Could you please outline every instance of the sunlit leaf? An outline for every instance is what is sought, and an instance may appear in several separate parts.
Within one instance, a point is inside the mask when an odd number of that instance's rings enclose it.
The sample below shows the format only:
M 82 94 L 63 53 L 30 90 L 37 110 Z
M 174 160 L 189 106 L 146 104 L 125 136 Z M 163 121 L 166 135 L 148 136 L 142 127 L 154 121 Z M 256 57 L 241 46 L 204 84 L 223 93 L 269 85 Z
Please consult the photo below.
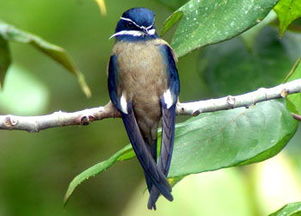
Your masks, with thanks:
M 78 81 L 84 93 L 89 97 L 92 94 L 85 80 L 84 76 L 75 64 L 73 60 L 69 55 L 64 49 L 60 47 L 50 43 L 37 36 L 18 29 L 15 27 L 2 22 L 0 22 L 0 34 L 5 40 L 10 41 L 29 44 L 36 48 L 54 60 L 68 70 L 68 71 L 77 76 Z
M 279 152 L 293 135 L 297 127 L 297 121 L 294 120 L 286 108 L 284 104 L 278 101 L 271 101 L 258 104 L 249 108 L 240 108 L 226 111 L 222 111 L 211 113 L 205 113 L 177 125 L 174 150 L 169 177 L 172 178 L 171 182 L 175 183 L 184 176 L 195 173 L 252 163 L 264 160 L 273 156 Z M 68 200 L 76 187 L 83 181 L 104 171 L 118 161 L 134 157 L 130 144 L 108 159 L 86 170 L 73 179 L 69 187 L 64 200 Z
M 283 35 L 289 25 L 295 20 L 300 17 L 301 17 L 301 1 L 299 0 L 280 0 L 278 4 L 274 8 L 278 16 L 278 17 L 280 24 L 279 23 L 280 34 Z
M 270 216 L 300 216 L 301 214 L 301 202 L 297 202 L 295 203 L 291 203 L 286 205 L 277 211 L 269 215 Z
M 204 1 L 202 0 L 191 0 L 178 10 L 184 13 L 183 19 L 179 23 L 176 31 L 173 37 L 171 45 L 172 45 L 176 52 L 177 56 L 182 56 L 197 48 L 229 39 L 245 31 L 263 20 L 269 12 L 278 1 L 278 0 L 253 1 L 247 0 L 234 1 L 226 0 Z
M 100 12 L 103 16 L 107 15 L 107 11 L 106 7 L 105 0 L 95 0 L 99 7 L 100 11 Z
M 11 62 L 10 52 L 8 42 L 5 40 L 0 35 L 0 89 L 2 86 L 4 81 L 5 75 Z
M 301 93 L 297 93 L 299 94 L 288 95 L 287 98 L 288 109 L 292 112 L 301 115 Z M 285 82 L 297 79 L 301 79 L 301 58 L 299 58 L 295 64 L 293 68 L 288 75 L 285 80 Z

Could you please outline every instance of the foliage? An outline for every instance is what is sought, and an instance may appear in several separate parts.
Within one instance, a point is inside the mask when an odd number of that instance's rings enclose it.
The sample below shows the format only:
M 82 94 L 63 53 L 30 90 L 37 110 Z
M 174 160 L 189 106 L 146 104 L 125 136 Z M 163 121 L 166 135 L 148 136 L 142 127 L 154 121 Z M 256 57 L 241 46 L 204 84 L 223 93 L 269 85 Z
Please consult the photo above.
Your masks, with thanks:
M 174 35 L 171 43 L 177 54 L 177 56 L 182 56 L 195 49 L 201 47 L 211 44 L 220 42 L 231 38 L 250 28 L 263 20 L 263 19 L 269 12 L 277 2 L 277 0 L 255 1 L 250 2 L 249 0 L 235 1 L 208 1 L 192 0 L 177 10 L 184 12 L 184 17 L 180 22 Z
M 300 115 L 301 115 L 301 94 L 295 94 L 293 95 L 289 95 L 287 98 L 288 109 L 292 112 L 296 113 Z M 291 71 L 286 78 L 285 81 L 289 81 L 301 78 L 301 58 L 298 59 L 298 60 Z
M 171 169 L 169 175 L 171 182 L 175 182 L 173 178 L 180 180 L 186 175 L 233 166 L 243 165 L 264 160 L 271 157 L 279 152 L 295 133 L 297 125 L 285 108 L 270 102 L 266 102 L 246 110 L 242 109 L 205 114 L 198 118 L 189 120 L 181 124 L 177 125 L 175 146 Z M 277 1 L 255 2 L 251 5 L 247 1 L 239 3 L 223 2 L 190 1 L 168 18 L 163 26 L 162 35 L 181 19 L 174 36 L 172 44 L 179 57 L 196 48 L 229 39 L 251 27 L 263 19 L 271 9 Z M 240 92 L 244 90 L 251 90 L 257 87 L 278 83 L 283 76 L 283 71 L 287 71 L 291 64 L 291 61 L 286 54 L 284 45 L 271 30 L 262 34 L 265 38 L 260 37 L 250 53 L 247 49 L 243 56 L 241 52 L 245 47 L 237 40 L 232 40 L 232 43 L 226 44 L 212 48 L 212 58 L 209 51 L 205 59 L 212 59 L 207 65 L 212 68 L 206 72 L 210 78 L 209 85 L 214 86 L 219 83 L 225 83 L 226 86 L 219 90 L 220 94 L 227 92 L 231 94 Z M 133 152 L 129 153 L 129 146 L 114 154 L 110 159 L 92 167 L 76 177 L 71 183 L 66 194 L 66 201 L 80 183 L 90 177 L 100 173 L 110 167 L 125 154 L 124 160 L 135 156 Z M 259 83 L 249 82 L 255 75 Z M 231 84 L 232 80 L 238 80 L 240 85 Z M 231 60 L 238 61 L 240 65 L 234 64 Z M 273 59 L 274 64 L 270 64 L 269 59 Z M 281 128 L 269 127 L 273 124 Z M 221 121 L 226 122 L 225 125 L 220 125 Z M 291 122 L 292 126 L 288 128 L 288 122 Z M 220 59 L 215 53 L 221 54 Z M 220 66 L 220 73 L 213 77 L 218 72 Z M 249 69 L 249 76 L 245 76 Z M 276 134 L 281 136 L 272 138 Z M 267 148 L 265 144 L 272 145 Z M 236 65 L 234 69 L 230 65 Z M 283 119 L 283 115 L 288 117 Z M 275 122 L 276 118 L 280 122 Z M 270 143 L 271 139 L 275 142 Z
M 239 37 L 229 41 L 211 46 L 205 48 L 203 53 L 200 57 L 200 61 L 203 66 L 201 71 L 211 90 L 215 95 L 222 96 L 225 94 L 229 94 L 233 95 L 254 90 L 263 86 L 270 87 L 281 83 L 285 75 L 284 71 L 289 72 L 298 56 L 288 53 L 300 52 L 298 45 L 299 41 L 293 40 L 294 35 L 286 36 L 281 40 L 279 38 L 276 30 L 270 27 L 266 27 L 258 32 L 253 36 L 256 43 L 250 46 L 245 45 L 243 38 Z
M 280 151 L 294 134 L 297 127 L 297 123 L 291 116 L 285 107 L 281 102 L 273 101 L 275 102 L 264 102 L 249 108 L 240 108 L 228 111 L 222 111 L 214 113 L 206 113 L 194 118 L 190 119 L 183 123 L 177 125 L 174 148 L 173 157 L 169 174 L 170 180 L 174 183 L 173 179 L 181 179 L 186 175 L 219 169 L 228 167 L 244 165 L 264 160 L 273 156 Z M 130 144 L 128 146 L 119 151 L 106 161 L 99 163 L 80 174 L 70 183 L 65 199 L 66 201 L 78 185 L 92 176 L 99 174 L 106 170 L 118 161 L 126 160 L 134 157 L 133 151 L 129 152 Z M 270 127 L 271 123 L 276 126 Z
M 272 216 L 299 216 L 301 213 L 301 202 L 297 202 L 295 203 L 291 203 L 286 205 L 277 211 L 269 215 Z
M 262 87 L 280 84 L 287 72 L 291 70 L 285 81 L 301 78 L 300 53 L 300 34 L 287 33 L 283 38 L 279 39 L 274 28 L 270 23 L 274 24 L 274 17 L 263 21 L 277 3 L 275 10 L 280 21 L 280 32 L 283 36 L 289 24 L 300 16 L 300 6 L 297 0 L 276 0 L 254 1 L 243 0 L 239 1 L 219 0 L 213 1 L 191 0 L 156 0 L 174 11 L 165 21 L 161 30 L 162 36 L 177 24 L 171 43 L 178 57 L 188 55 L 188 64 L 180 73 L 182 80 L 189 79 L 189 86 L 197 88 L 205 82 L 204 88 L 209 94 L 198 91 L 198 95 L 191 95 L 191 98 L 210 97 L 228 94 L 239 94 Z M 169 177 L 169 181 L 174 185 L 188 175 L 208 171 L 251 164 L 271 158 L 283 149 L 294 135 L 298 126 L 297 122 L 291 116 L 291 112 L 301 113 L 301 94 L 290 95 L 286 100 L 263 102 L 250 107 L 204 114 L 189 119 L 177 125 L 175 147 Z M 2 84 L 11 62 L 11 51 L 13 55 L 15 50 L 11 48 L 9 42 L 16 42 L 28 44 L 34 47 L 39 51 L 57 62 L 70 72 L 77 76 L 81 87 L 86 95 L 90 95 L 90 91 L 81 72 L 64 49 L 42 39 L 37 35 L 25 32 L 9 24 L 0 22 L 0 83 Z M 104 38 L 108 35 L 103 35 L 103 26 L 109 26 L 104 22 L 111 17 L 116 21 L 117 17 L 124 8 L 114 14 L 111 10 L 110 4 L 106 5 L 104 0 L 96 0 L 102 15 L 108 15 L 100 19 L 95 15 L 96 25 L 91 28 L 92 34 L 85 29 L 89 26 L 89 14 L 85 14 L 88 22 L 81 18 L 80 9 L 58 32 L 63 33 L 75 17 L 79 16 L 75 25 L 68 31 L 73 32 L 66 36 L 66 42 L 71 41 L 85 51 L 78 55 L 82 62 L 88 61 L 87 67 L 99 60 L 91 57 L 99 54 L 99 49 L 92 51 L 95 46 L 94 38 L 88 39 L 97 30 L 99 22 L 103 22 L 97 35 L 102 35 L 97 43 L 110 50 L 111 46 Z M 70 144 L 69 148 L 73 150 L 80 148 L 70 165 L 86 159 L 87 152 L 91 153 L 88 143 L 96 143 L 95 148 L 100 149 L 115 148 L 117 140 L 121 140 L 121 136 L 109 128 L 98 126 L 83 134 L 82 129 L 71 136 L 66 133 Z M 69 185 L 65 198 L 66 203 L 79 184 L 103 172 L 118 162 L 131 159 L 135 157 L 130 145 L 127 145 L 108 159 L 93 166 L 76 176 Z M 294 215 L 299 214 L 300 203 L 293 203 L 285 206 L 271 215 Z M 203 48 L 197 54 L 195 60 L 188 53 L 199 48 Z M 99 75 L 99 64 L 92 69 L 95 77 Z M 82 26 L 80 34 L 73 34 L 81 23 L 86 23 Z M 199 73 L 197 79 L 190 79 L 191 75 L 190 71 Z M 102 76 L 101 88 L 105 89 L 105 72 Z M 73 91 L 60 100 L 67 103 L 66 98 L 72 97 Z M 99 104 L 98 97 L 94 104 L 83 101 L 85 106 Z M 95 79 L 95 88 L 99 88 L 99 80 Z M 78 39 L 82 39 L 82 44 L 78 45 Z M 110 51 L 104 52 L 104 56 L 108 56 Z M 59 144 L 63 139 L 58 135 Z M 64 92 L 69 90 L 64 85 Z M 115 181 L 124 182 L 123 178 Z M 40 170 L 44 170 L 45 166 L 41 166 Z M 113 31 L 113 26 L 107 32 Z M 41 141 L 50 140 L 41 138 Z M 70 158 L 69 151 L 65 150 Z M 35 161 L 36 167 L 40 164 Z M 95 152 L 98 158 L 99 152 Z M 87 46 L 88 42 L 93 45 Z M 74 106 L 80 102 L 76 101 Z M 116 140 L 111 139 L 116 136 Z M 282 212 L 291 212 L 286 214 Z
M 59 47 L 48 42 L 37 36 L 23 31 L 11 25 L 7 24 L 3 22 L 0 22 L 0 38 L 1 54 L 1 61 L 4 61 L 5 65 L 0 68 L 0 80 L 0 85 L 3 81 L 3 79 L 6 72 L 10 63 L 10 57 L 7 42 L 8 41 L 23 43 L 31 45 L 36 48 L 40 51 L 60 64 L 64 67 L 70 72 L 77 76 L 78 81 L 84 93 L 89 97 L 92 95 L 89 88 L 85 81 L 84 76 L 79 70 L 73 61 L 63 48 Z
M 103 15 L 107 15 L 107 11 L 106 7 L 105 0 L 95 0 L 99 7 L 101 15 L 102 14 Z
M 11 62 L 10 53 L 9 49 L 8 42 L 1 37 L 0 38 L 0 88 L 5 76 L 7 70 Z
M 189 0 L 157 0 L 161 3 L 171 9 L 174 10 L 178 9 L 178 8 L 188 1 Z
M 279 27 L 280 31 L 280 34 L 283 35 L 289 25 L 296 19 L 301 17 L 301 1 L 297 0 L 280 0 L 278 4 L 275 7 L 275 11 L 277 12 L 279 21 L 280 23 Z

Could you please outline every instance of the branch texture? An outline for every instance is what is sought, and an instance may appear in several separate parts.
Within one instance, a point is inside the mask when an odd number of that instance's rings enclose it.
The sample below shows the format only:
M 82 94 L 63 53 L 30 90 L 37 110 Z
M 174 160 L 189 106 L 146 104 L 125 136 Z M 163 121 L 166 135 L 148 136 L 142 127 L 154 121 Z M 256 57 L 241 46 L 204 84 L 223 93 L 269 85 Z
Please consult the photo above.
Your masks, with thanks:
M 110 102 L 106 106 L 100 107 L 92 108 L 70 113 L 59 111 L 51 114 L 38 116 L 27 116 L 5 115 L 0 115 L 0 129 L 13 130 L 24 130 L 30 132 L 37 132 L 41 130 L 50 128 L 74 125 L 87 125 L 91 122 L 108 118 L 115 118 L 120 117 L 120 114 Z M 230 95 L 222 98 L 205 100 L 182 103 L 177 103 L 177 115 L 190 115 L 195 116 L 201 113 L 237 108 L 238 107 L 248 107 L 254 105 L 259 102 L 285 97 L 289 94 L 297 93 L 301 93 L 301 78 L 293 81 L 270 88 L 261 88 L 255 91 L 240 95 L 234 96 Z

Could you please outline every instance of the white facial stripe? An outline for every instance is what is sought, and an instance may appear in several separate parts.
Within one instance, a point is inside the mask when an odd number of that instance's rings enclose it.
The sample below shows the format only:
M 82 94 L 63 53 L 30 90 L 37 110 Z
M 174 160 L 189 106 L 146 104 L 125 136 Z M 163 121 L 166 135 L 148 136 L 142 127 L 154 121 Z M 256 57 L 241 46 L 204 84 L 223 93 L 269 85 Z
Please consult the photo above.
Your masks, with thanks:
M 131 31 L 123 30 L 125 31 L 121 31 L 114 34 L 110 37 L 110 39 L 117 36 L 124 35 L 130 35 L 136 37 L 142 36 L 146 34 L 140 31 L 130 30 Z
M 114 34 L 110 37 L 110 39 L 117 36 L 124 35 L 128 35 L 136 37 L 145 36 L 146 34 L 147 33 L 145 33 L 141 31 L 132 30 L 126 31 L 128 30 L 124 30 L 119 32 L 118 32 Z M 152 29 L 148 31 L 147 32 L 148 35 L 155 35 L 155 29 Z
M 149 35 L 155 35 L 155 29 L 151 29 L 147 31 Z
M 166 105 L 167 109 L 169 109 L 173 104 L 174 103 L 170 89 L 168 89 L 164 92 L 163 96 L 164 102 Z

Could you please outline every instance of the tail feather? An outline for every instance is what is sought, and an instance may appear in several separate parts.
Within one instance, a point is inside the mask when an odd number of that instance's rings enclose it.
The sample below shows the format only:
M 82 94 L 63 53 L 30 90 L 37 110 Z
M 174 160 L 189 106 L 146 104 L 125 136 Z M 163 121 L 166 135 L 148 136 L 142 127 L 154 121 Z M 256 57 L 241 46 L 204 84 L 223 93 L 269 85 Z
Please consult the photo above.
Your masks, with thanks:
M 175 120 L 176 110 L 176 104 L 175 104 L 168 109 L 164 107 L 166 106 L 162 106 L 162 137 L 161 152 L 160 157 L 158 163 L 158 168 L 162 171 L 166 178 L 167 176 L 169 171 L 172 155 L 174 143 Z M 148 208 L 151 209 L 156 209 L 156 205 L 155 204 L 158 199 L 160 195 L 160 191 L 156 187 L 152 187 L 148 203 Z
M 157 166 L 152 156 L 150 151 L 148 149 L 147 145 L 143 139 L 139 128 L 133 111 L 131 107 L 129 106 L 128 114 L 122 113 L 122 118 L 129 138 L 138 159 L 145 173 L 147 183 L 149 188 L 157 188 L 160 193 L 168 200 L 173 200 L 171 193 L 171 187 L 167 181 L 165 176 L 161 170 Z
M 155 162 L 157 162 L 157 139 L 153 140 L 153 141 L 151 145 L 147 145 L 149 150 L 150 151 Z M 151 177 L 147 177 L 149 176 L 144 172 L 145 180 L 146 180 L 147 188 L 149 192 L 150 194 L 151 192 L 151 191 L 153 184 L 150 178 Z M 154 204 L 153 208 L 156 210 L 156 206 Z
M 152 157 L 156 163 L 157 159 L 157 139 L 156 139 L 154 140 L 153 140 L 152 144 L 148 145 L 150 144 L 146 145 L 148 148 L 149 152 L 151 152 Z M 144 175 L 146 180 L 147 188 L 150 194 L 152 186 L 153 185 L 151 180 L 149 176 L 144 172 Z

